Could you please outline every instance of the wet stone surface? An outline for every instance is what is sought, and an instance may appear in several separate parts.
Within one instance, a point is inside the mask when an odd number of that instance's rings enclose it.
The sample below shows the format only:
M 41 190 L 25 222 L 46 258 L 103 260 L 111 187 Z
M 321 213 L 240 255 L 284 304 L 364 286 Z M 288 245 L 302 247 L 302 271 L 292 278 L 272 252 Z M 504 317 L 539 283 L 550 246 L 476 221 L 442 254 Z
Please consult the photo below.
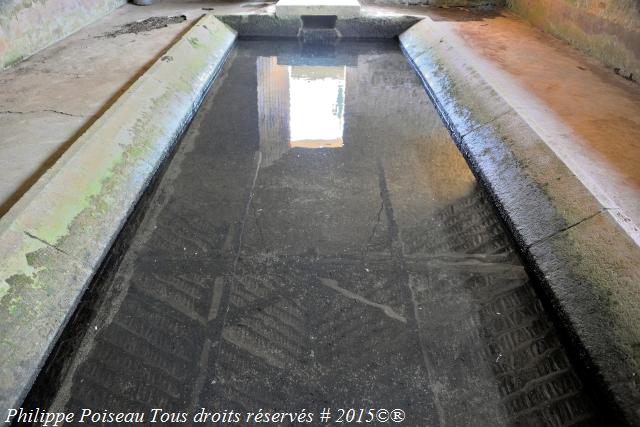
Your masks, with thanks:
M 64 356 L 64 377 L 52 386 L 50 410 L 148 411 L 152 408 L 194 413 L 200 410 L 279 411 L 319 411 L 323 408 L 402 408 L 407 426 L 466 425 L 549 425 L 596 424 L 596 414 L 499 220 L 452 142 L 415 74 L 394 43 L 342 43 L 338 47 L 304 48 L 295 43 L 241 41 L 190 127 L 158 187 L 118 269 L 97 279 L 106 295 L 91 307 L 85 334 L 71 354 Z

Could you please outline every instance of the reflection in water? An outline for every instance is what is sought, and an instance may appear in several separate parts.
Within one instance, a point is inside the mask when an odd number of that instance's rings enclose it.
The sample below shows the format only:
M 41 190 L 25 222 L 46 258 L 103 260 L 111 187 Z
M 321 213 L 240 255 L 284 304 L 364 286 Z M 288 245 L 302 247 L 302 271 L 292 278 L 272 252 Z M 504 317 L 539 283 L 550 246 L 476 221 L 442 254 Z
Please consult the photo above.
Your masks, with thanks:
M 258 103 L 260 143 L 263 167 L 270 165 L 281 157 L 289 148 L 337 148 L 343 146 L 343 134 L 346 84 L 346 66 L 335 66 L 283 65 L 278 63 L 277 57 L 258 57 L 256 62 L 258 85 Z
M 290 146 L 308 148 L 339 147 L 343 145 L 343 131 L 346 67 L 306 66 L 289 66 L 290 110 Z
M 580 383 L 490 203 L 485 198 L 397 43 L 342 42 L 331 56 L 307 50 L 300 55 L 298 42 L 241 41 L 188 129 L 139 222 L 130 227 L 128 249 L 100 275 L 49 366 L 39 378 L 38 395 L 26 405 L 58 412 L 79 412 L 84 408 L 129 411 L 133 408 L 161 408 L 170 413 L 206 406 L 244 412 L 266 407 L 293 412 L 320 406 L 355 407 L 371 401 L 380 407 L 406 409 L 405 426 L 458 425 L 605 425 L 591 419 L 592 409 Z M 309 80 L 308 65 L 341 67 L 323 72 L 321 79 L 338 80 L 342 66 L 346 83 L 324 82 L 322 94 L 297 93 L 295 77 Z M 290 148 L 292 139 L 338 138 L 344 138 L 344 147 L 319 150 Z M 302 109 L 332 122 L 313 134 L 314 120 L 295 116 Z M 255 153 L 258 140 L 263 168 L 256 170 Z M 87 325 L 99 324 L 101 328 L 86 334 Z M 289 114 L 299 95 L 302 106 Z

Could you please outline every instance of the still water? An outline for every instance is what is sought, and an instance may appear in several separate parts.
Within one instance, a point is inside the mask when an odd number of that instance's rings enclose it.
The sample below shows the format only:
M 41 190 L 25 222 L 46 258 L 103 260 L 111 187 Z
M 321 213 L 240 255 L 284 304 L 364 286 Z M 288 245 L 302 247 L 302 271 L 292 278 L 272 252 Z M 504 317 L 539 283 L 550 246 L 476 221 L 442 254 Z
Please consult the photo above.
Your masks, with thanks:
M 39 383 L 53 410 L 148 411 L 154 408 L 191 415 L 201 412 L 312 412 L 315 426 L 324 407 L 337 417 L 342 409 L 403 411 L 405 426 L 472 425 L 564 425 L 595 422 L 593 407 L 537 297 L 508 236 L 426 96 L 420 82 L 395 43 L 343 43 L 335 47 L 307 47 L 294 42 L 240 41 L 183 139 L 122 253 L 122 260 L 103 273 L 94 284 L 100 291 L 84 308 L 53 363 L 62 375 Z M 286 419 L 277 425 L 303 425 Z

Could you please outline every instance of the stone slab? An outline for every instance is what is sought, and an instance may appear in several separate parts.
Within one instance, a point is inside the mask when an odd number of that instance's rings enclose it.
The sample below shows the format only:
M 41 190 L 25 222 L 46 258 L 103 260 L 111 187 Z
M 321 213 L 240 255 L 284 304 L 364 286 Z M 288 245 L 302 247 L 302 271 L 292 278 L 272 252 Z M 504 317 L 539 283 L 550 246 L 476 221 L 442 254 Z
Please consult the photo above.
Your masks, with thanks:
M 336 16 L 339 18 L 352 18 L 360 16 L 361 6 L 357 0 L 315 0 L 311 1 L 299 0 L 279 0 L 275 7 L 277 17 L 298 17 L 304 15 L 327 16 Z
M 52 346 L 82 294 L 147 185 L 189 122 L 235 41 L 236 33 L 212 16 L 205 16 L 196 23 L 173 47 L 130 87 L 117 100 L 65 153 L 11 209 L 0 221 L 0 373 L 0 414 L 19 406 L 46 359 Z
M 11 207 L 60 157 L 69 146 L 118 99 L 123 92 L 158 59 L 203 15 L 203 8 L 210 8 L 211 4 L 205 0 L 185 2 L 178 0 L 157 0 L 152 6 L 141 7 L 128 3 L 104 17 L 30 57 L 5 69 L 0 72 L 0 216 L 4 215 Z M 215 6 L 215 14 L 234 13 L 254 13 L 258 4 L 226 3 Z M 36 1 L 33 6 L 36 10 L 43 5 Z M 88 3 L 87 0 L 74 1 L 69 3 Z M 43 3 L 61 3 L 57 0 Z

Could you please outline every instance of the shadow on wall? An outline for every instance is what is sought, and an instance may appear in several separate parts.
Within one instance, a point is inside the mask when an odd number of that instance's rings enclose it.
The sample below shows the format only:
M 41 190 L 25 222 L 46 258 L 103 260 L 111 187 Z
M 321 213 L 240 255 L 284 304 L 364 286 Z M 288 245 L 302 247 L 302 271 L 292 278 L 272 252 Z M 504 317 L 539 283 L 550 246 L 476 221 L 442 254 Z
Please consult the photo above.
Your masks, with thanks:
M 570 43 L 589 54 L 599 59 L 612 68 L 623 77 L 636 82 L 640 80 L 640 2 L 636 0 L 608 0 L 581 2 L 569 0 L 507 0 L 507 6 L 536 26 Z
M 27 57 L 89 24 L 126 3 L 126 0 L 1 0 L 0 5 L 0 70 Z

